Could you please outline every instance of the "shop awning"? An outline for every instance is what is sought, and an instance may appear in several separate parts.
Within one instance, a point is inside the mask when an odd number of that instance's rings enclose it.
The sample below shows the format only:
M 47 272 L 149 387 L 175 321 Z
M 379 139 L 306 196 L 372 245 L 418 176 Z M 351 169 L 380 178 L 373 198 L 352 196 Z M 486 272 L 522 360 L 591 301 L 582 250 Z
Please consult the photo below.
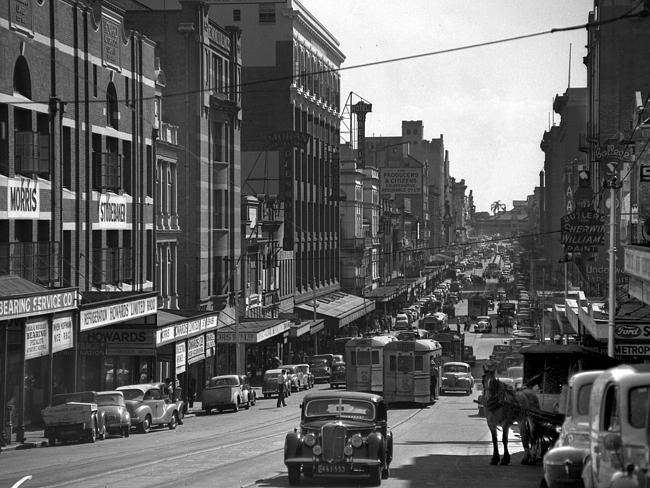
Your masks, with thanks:
M 237 343 L 237 334 L 239 334 L 239 343 L 256 344 L 290 330 L 292 322 L 288 320 L 261 320 L 257 321 L 243 322 L 238 325 L 238 331 L 235 324 L 217 331 L 217 343 Z
M 311 327 L 309 323 L 304 323 L 306 322 L 302 321 L 298 324 L 294 323 L 291 324 L 290 333 L 290 337 L 296 338 L 310 332 Z
M 375 310 L 375 301 L 342 292 L 334 292 L 316 299 L 316 314 L 332 318 L 338 321 L 338 327 L 342 327 L 367 314 Z M 313 312 L 314 308 L 312 301 L 295 306 L 299 309 L 308 312 Z
M 371 299 L 381 302 L 386 302 L 391 300 L 397 297 L 400 293 L 399 287 L 395 285 L 391 286 L 382 286 L 368 292 L 364 294 L 364 298 Z

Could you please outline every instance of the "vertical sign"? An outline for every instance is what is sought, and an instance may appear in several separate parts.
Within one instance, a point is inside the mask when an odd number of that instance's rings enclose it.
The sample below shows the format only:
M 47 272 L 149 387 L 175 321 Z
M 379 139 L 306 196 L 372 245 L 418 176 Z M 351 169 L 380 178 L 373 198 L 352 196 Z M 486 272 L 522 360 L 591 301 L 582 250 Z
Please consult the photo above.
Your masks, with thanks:
M 117 22 L 111 19 L 104 17 L 102 21 L 102 44 L 103 60 L 106 65 L 109 65 L 119 69 L 120 67 L 120 48 L 122 43 L 121 38 L 121 25 Z
M 186 345 L 184 341 L 175 343 L 175 368 L 176 374 L 184 373 L 186 369 Z
M 47 319 L 44 320 L 30 321 L 25 324 L 25 359 L 31 359 L 43 356 L 49 354 L 49 346 L 48 323 Z
M 12 28 L 22 30 L 31 33 L 33 32 L 33 25 L 32 0 L 10 0 L 10 20 Z
M 366 115 L 368 112 L 372 112 L 372 104 L 363 101 L 359 101 L 351 107 L 351 112 L 357 115 L 357 168 L 365 168 L 365 131 Z
M 52 352 L 54 353 L 74 347 L 72 317 L 68 316 L 59 318 L 53 320 L 52 325 Z

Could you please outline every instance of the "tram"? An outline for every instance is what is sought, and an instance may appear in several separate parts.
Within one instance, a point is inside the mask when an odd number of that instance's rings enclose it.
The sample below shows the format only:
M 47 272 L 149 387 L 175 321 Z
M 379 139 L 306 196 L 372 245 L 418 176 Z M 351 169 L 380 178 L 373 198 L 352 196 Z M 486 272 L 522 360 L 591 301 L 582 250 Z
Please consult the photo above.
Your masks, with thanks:
M 383 389 L 383 363 L 384 359 L 383 350 L 386 345 L 397 340 L 397 338 L 391 335 L 376 335 L 378 336 L 352 338 L 347 342 L 345 347 L 346 369 L 346 389 L 349 391 L 372 392 L 381 393 Z
M 440 379 L 440 372 L 442 361 L 442 346 L 438 341 L 427 339 L 413 339 L 411 340 L 399 340 L 385 345 L 383 352 L 384 357 L 383 396 L 387 403 L 405 402 L 423 404 L 429 404 L 439 397 Z

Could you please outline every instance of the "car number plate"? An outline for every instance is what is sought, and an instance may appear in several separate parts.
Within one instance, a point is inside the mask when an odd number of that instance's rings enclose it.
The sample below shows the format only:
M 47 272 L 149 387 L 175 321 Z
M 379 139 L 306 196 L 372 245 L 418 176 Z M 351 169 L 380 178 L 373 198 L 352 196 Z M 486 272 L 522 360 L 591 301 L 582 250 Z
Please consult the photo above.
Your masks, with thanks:
M 347 465 L 343 464 L 319 464 L 317 467 L 317 472 L 323 474 L 340 474 L 347 473 Z

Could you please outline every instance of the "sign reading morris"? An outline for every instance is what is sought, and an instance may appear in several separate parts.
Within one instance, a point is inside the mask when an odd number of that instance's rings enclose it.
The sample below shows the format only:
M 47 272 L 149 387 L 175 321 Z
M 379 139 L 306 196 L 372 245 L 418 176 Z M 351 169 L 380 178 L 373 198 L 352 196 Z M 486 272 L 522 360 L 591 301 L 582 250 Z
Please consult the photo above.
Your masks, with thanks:
M 415 194 L 421 194 L 422 190 L 422 172 L 420 168 L 400 167 L 402 168 L 380 168 L 380 191 L 383 193 Z
M 7 209 L 9 218 L 26 219 L 38 219 L 40 212 L 40 197 L 39 186 L 37 180 L 25 178 L 9 178 L 7 181 Z

